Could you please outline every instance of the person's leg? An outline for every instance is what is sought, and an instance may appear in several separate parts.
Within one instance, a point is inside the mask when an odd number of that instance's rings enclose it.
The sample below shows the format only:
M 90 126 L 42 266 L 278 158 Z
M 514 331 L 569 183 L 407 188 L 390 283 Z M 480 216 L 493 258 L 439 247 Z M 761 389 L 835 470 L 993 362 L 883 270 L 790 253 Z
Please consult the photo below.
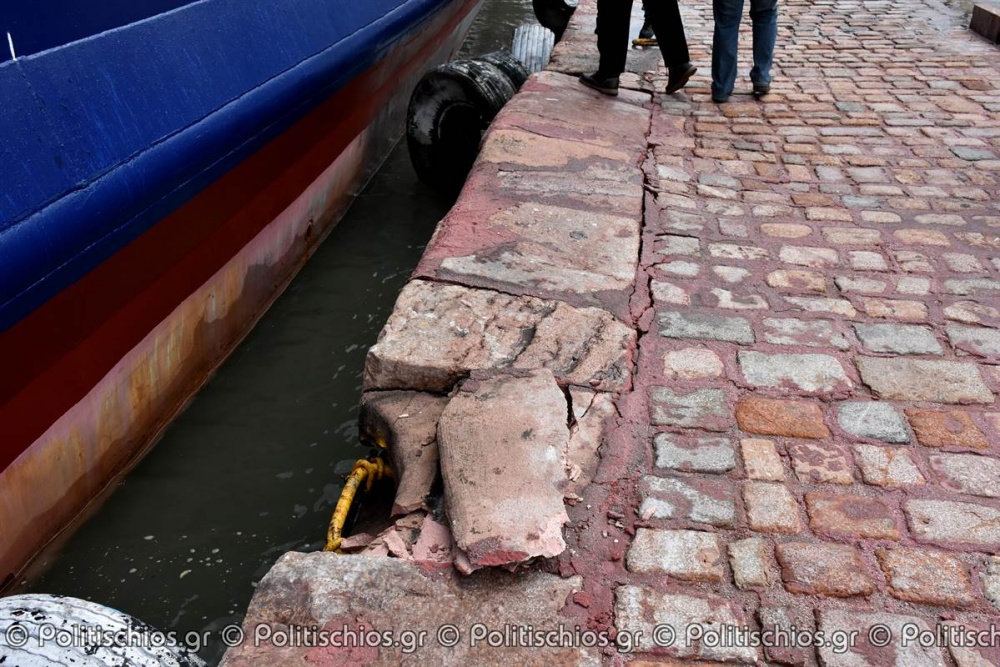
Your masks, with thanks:
M 757 89 L 768 89 L 771 81 L 771 69 L 777 36 L 777 11 L 778 0 L 750 0 L 750 16 L 752 21 L 753 35 L 753 57 L 754 65 L 750 74 L 751 80 Z
M 646 0 L 647 16 L 651 23 L 657 38 L 664 61 L 668 68 L 673 70 L 686 65 L 690 62 L 690 56 L 684 28 L 677 0 Z
M 641 40 L 655 40 L 655 35 L 652 26 L 647 7 L 647 4 L 654 0 L 643 0 L 644 23 L 639 33 L 638 38 Z
M 724 101 L 733 93 L 737 71 L 739 29 L 743 8 L 743 0 L 713 0 L 714 28 L 712 55 L 712 98 L 717 101 Z
M 625 69 L 628 47 L 628 39 L 632 0 L 598 0 L 597 33 L 597 44 L 600 58 L 598 70 L 591 74 L 582 74 L 578 79 L 584 85 L 607 95 L 618 95 L 619 76 Z
M 665 63 L 669 71 L 669 76 L 665 92 L 669 94 L 681 90 L 697 70 L 691 63 L 684 27 L 677 0 L 647 0 L 647 9 Z
M 603 76 L 619 76 L 625 69 L 628 47 L 628 38 L 632 5 L 632 0 L 598 0 L 597 33 L 597 44 L 600 57 L 598 73 Z

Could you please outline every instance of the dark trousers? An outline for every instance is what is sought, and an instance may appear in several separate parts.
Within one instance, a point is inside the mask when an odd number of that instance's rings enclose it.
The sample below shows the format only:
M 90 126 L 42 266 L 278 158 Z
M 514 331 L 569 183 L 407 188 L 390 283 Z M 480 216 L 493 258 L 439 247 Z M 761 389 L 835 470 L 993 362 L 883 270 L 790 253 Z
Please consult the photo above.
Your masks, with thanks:
M 597 33 L 597 44 L 600 57 L 599 71 L 604 75 L 612 76 L 624 73 L 629 43 L 628 37 L 633 0 L 598 0 Z M 677 0 L 645 0 L 646 15 L 657 38 L 664 61 L 668 68 L 674 68 L 689 62 L 690 58 L 684 29 Z

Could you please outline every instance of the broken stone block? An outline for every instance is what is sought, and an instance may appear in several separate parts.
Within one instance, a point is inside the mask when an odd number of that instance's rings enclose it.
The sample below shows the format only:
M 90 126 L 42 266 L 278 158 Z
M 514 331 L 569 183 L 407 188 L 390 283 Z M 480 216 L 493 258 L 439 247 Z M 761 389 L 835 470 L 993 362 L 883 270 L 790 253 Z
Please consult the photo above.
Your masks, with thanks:
M 604 393 L 596 392 L 577 387 L 569 387 L 575 423 L 570 427 L 570 436 L 563 460 L 567 482 L 563 492 L 576 495 L 589 484 L 597 470 L 599 461 L 598 450 L 604 437 L 606 420 L 616 413 L 612 395 Z
M 741 369 L 748 383 L 756 387 L 768 388 L 794 394 L 813 393 L 831 394 L 848 392 L 854 385 L 846 375 L 839 361 L 834 357 L 822 354 L 766 354 L 754 351 L 739 351 L 738 356 Z
M 891 447 L 886 448 L 869 445 L 856 445 L 854 449 L 854 456 L 866 483 L 887 488 L 899 488 L 909 485 L 921 485 L 925 483 L 925 478 L 905 450 Z
M 904 509 L 911 532 L 918 541 L 942 544 L 952 547 L 956 545 L 966 544 L 984 550 L 996 551 L 1000 545 L 1000 511 L 993 507 L 973 503 L 932 500 L 911 499 L 904 504 Z
M 946 332 L 952 345 L 957 349 L 963 350 L 978 356 L 996 359 L 1000 356 L 1000 331 L 992 328 L 967 326 L 956 324 L 948 324 L 946 328 Z
M 755 588 L 753 587 L 764 588 L 770 585 L 771 581 L 770 570 L 770 560 L 766 544 L 763 539 L 755 537 L 731 542 L 728 547 L 730 562 L 732 569 L 735 583 L 740 589 Z
M 583 587 L 581 577 L 565 579 L 547 573 L 486 571 L 466 578 L 447 571 L 428 574 L 417 564 L 391 558 L 363 558 L 319 552 L 305 554 L 292 552 L 283 555 L 258 585 L 244 621 L 246 641 L 228 651 L 221 663 L 224 667 L 256 667 L 260 665 L 363 665 L 370 667 L 409 665 L 474 665 L 484 667 L 519 665 L 530 667 L 600 667 L 600 648 L 496 645 L 483 641 L 470 642 L 472 628 L 504 631 L 505 626 L 527 626 L 546 631 L 559 630 L 558 615 L 568 598 Z M 315 641 L 289 641 L 291 630 L 313 628 L 329 633 L 393 632 L 394 645 L 381 646 L 344 640 L 341 645 L 317 646 Z M 456 635 L 438 635 L 439 627 L 454 626 L 459 632 L 456 645 L 440 641 Z M 425 640 L 417 645 L 422 632 Z
M 734 448 L 728 438 L 713 437 L 684 437 L 670 433 L 659 433 L 654 440 L 657 467 L 693 472 L 723 473 L 733 469 L 736 465 Z
M 362 396 L 358 426 L 363 437 L 388 450 L 394 475 L 397 481 L 397 490 L 391 516 L 401 516 L 419 509 L 428 509 L 425 501 L 438 474 L 438 454 L 436 436 L 438 420 L 447 402 L 446 398 L 425 393 L 408 391 L 389 391 L 385 392 L 368 392 Z
M 838 413 L 838 423 L 846 432 L 861 438 L 869 438 L 897 444 L 908 443 L 910 439 L 905 422 L 897 410 L 891 405 L 886 403 L 873 401 L 855 401 L 841 403 Z
M 787 606 L 777 607 L 761 606 L 758 611 L 758 616 L 762 631 L 789 634 L 794 631 L 815 632 L 815 627 L 813 609 L 800 607 L 792 608 Z M 772 664 L 787 665 L 798 667 L 813 663 L 813 649 L 810 645 L 804 647 L 795 642 L 781 641 L 774 641 L 764 648 L 765 654 Z
M 483 567 L 519 563 L 537 556 L 554 557 L 565 549 L 561 528 L 568 520 L 561 491 L 566 479 L 562 461 L 569 441 L 567 401 L 550 370 L 539 370 L 465 380 L 444 410 L 438 425 L 438 440 L 447 511 L 456 543 L 466 557 L 457 561 L 458 567 L 467 572 Z
M 353 553 L 365 549 L 375 538 L 369 533 L 358 533 L 342 539 L 340 547 L 340 551 L 346 553 Z
M 619 391 L 629 387 L 631 380 L 631 357 L 635 344 L 635 332 L 606 311 L 595 308 L 574 308 L 563 303 L 524 296 L 518 297 L 492 291 L 414 280 L 402 290 L 392 314 L 366 358 L 364 389 L 410 389 L 444 393 L 473 370 L 524 369 L 545 368 L 551 370 L 562 383 L 588 387 L 602 391 Z

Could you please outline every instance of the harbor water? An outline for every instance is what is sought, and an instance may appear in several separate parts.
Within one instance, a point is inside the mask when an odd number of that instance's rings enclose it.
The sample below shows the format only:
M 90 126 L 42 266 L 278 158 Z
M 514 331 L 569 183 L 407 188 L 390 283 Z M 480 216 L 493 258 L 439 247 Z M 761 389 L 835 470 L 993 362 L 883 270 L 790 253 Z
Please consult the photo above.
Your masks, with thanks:
M 285 551 L 321 549 L 326 528 L 346 473 L 355 459 L 368 453 L 357 441 L 356 421 L 364 356 L 390 313 L 393 303 L 448 205 L 415 179 L 402 141 L 342 221 L 255 328 L 166 432 L 156 446 L 73 534 L 41 557 L 17 591 L 77 596 L 124 611 L 164 631 L 208 637 L 200 655 L 214 665 L 225 649 L 220 634 L 226 626 L 240 623 L 256 583 Z M 460 54 L 469 57 L 509 46 L 514 27 L 533 19 L 529 0 L 486 0 Z

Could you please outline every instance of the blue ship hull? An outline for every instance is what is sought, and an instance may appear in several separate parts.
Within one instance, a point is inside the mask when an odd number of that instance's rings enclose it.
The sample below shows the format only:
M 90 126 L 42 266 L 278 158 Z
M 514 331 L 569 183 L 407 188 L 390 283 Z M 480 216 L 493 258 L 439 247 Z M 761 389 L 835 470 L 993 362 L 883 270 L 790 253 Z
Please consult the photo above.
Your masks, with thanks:
M 0 40 L 9 36 L 8 52 L 0 61 L 0 284 L 0 500 L 0 586 L 138 456 L 266 308 L 341 215 L 356 192 L 399 135 L 408 95 L 425 70 L 454 55 L 480 0 L 170 0 L 17 2 L 0 9 Z

